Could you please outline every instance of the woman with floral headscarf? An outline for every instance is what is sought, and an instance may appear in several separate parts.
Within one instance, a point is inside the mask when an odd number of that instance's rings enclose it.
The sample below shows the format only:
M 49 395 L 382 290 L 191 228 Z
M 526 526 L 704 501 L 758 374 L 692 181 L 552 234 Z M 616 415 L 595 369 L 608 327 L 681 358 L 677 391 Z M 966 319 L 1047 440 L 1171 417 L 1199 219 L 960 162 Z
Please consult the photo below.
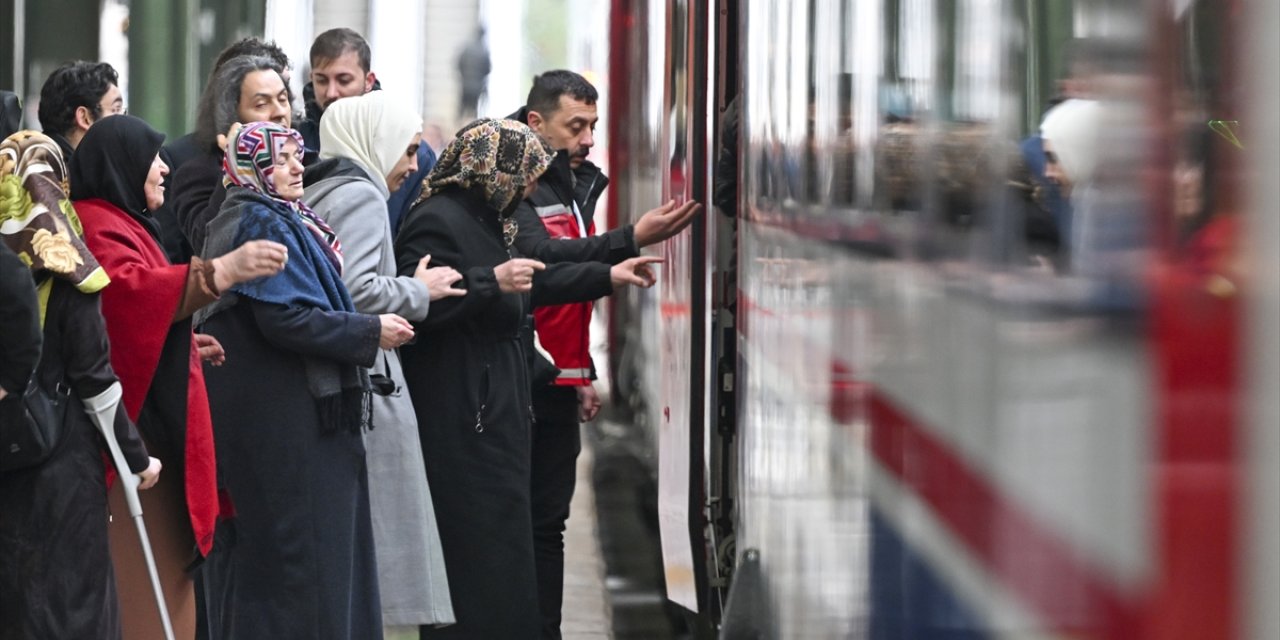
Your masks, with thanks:
M 119 614 L 107 529 L 108 513 L 102 440 L 81 402 L 105 395 L 118 382 L 109 360 L 107 335 L 99 305 L 99 293 L 109 282 L 106 274 L 80 240 L 80 223 L 64 192 L 65 169 L 57 143 L 41 134 L 24 130 L 0 143 L 0 238 L 6 251 L 11 249 L 30 270 L 20 276 L 38 281 L 38 318 L 43 327 L 43 349 L 31 384 L 38 385 L 47 395 L 68 402 L 60 439 L 49 457 L 35 465 L 0 472 L 0 610 L 3 614 L 0 638 L 121 638 Z M 141 489 L 154 485 L 161 466 L 147 451 L 126 412 L 116 412 L 115 432 L 131 471 L 142 475 Z M 23 389 L 29 382 L 24 378 L 19 386 L 4 385 L 13 394 L 0 401 L 0 422 L 21 419 Z
M 151 214 L 165 202 L 163 179 L 169 170 L 158 154 L 165 137 L 139 118 L 123 115 L 97 121 L 85 134 L 69 164 L 71 195 L 85 232 L 85 242 L 113 281 L 101 296 L 111 347 L 112 364 L 122 383 L 125 407 L 154 455 L 166 464 L 168 481 L 142 499 L 165 596 L 177 634 L 195 633 L 195 600 L 193 582 L 184 571 L 210 551 L 219 505 L 211 424 L 201 360 L 218 365 L 226 354 L 210 336 L 192 334 L 191 316 L 233 284 L 279 271 L 286 255 L 284 247 L 266 242 L 188 264 L 171 264 L 161 246 L 159 225 Z M 144 592 L 151 588 L 137 535 L 124 517 L 113 521 L 112 546 L 122 590 Z M 158 637 L 162 632 L 153 604 L 137 597 L 124 603 L 122 622 L 126 637 Z M 113 509 L 124 512 L 123 493 L 112 491 Z
M 531 352 L 530 306 L 593 299 L 612 291 L 608 265 L 555 265 L 546 272 L 542 263 L 515 256 L 511 245 L 517 231 L 513 212 L 552 161 L 553 149 L 525 125 L 513 120 L 482 119 L 463 127 L 424 182 L 424 198 L 407 214 L 395 245 L 399 274 L 412 275 L 423 255 L 432 255 L 432 263 L 454 268 L 464 277 L 456 286 L 467 290 L 466 296 L 437 299 L 426 318 L 417 324 L 420 334 L 416 342 L 401 349 L 406 379 L 418 419 L 425 465 L 435 504 L 457 625 L 438 629 L 423 629 L 423 637 L 492 638 L 537 637 L 539 625 L 529 494 L 531 409 L 528 358 Z M 554 280 L 560 271 L 598 270 L 597 278 L 566 277 L 562 284 Z
M 382 630 L 362 431 L 371 426 L 368 372 L 380 349 L 395 349 L 413 336 L 412 326 L 397 314 L 358 314 L 341 276 L 347 267 L 341 242 L 330 226 L 301 201 L 303 141 L 297 132 L 272 123 L 256 122 L 239 129 L 228 144 L 224 161 L 228 194 L 217 217 L 210 223 L 204 249 L 209 256 L 264 238 L 288 247 L 288 262 L 280 274 L 236 285 L 197 320 L 236 357 L 208 374 L 220 475 L 236 514 L 219 525 L 217 547 L 205 569 L 211 638 L 377 638 Z

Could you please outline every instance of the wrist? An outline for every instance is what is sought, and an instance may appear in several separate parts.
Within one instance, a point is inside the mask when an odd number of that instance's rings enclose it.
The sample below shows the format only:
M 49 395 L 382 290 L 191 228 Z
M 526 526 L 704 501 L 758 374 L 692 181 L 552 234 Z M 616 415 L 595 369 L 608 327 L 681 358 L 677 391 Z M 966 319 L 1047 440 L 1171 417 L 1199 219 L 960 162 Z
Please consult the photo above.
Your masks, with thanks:
M 223 257 L 218 257 L 210 261 L 212 268 L 212 275 L 209 281 L 215 295 L 219 295 L 223 291 L 234 285 L 235 283 L 229 274 L 229 270 Z

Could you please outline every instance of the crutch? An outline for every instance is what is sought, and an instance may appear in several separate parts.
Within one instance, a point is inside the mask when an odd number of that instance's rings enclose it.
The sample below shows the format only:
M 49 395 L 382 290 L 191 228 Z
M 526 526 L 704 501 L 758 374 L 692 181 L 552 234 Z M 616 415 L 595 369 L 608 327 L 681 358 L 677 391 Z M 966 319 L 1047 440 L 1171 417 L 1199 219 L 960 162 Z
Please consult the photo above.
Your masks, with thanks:
M 86 410 L 104 436 L 124 490 L 130 514 L 135 523 L 147 565 L 151 583 L 163 626 L 166 640 L 174 640 L 174 635 L 151 546 L 143 518 L 143 514 L 137 488 L 141 481 L 129 468 L 116 437 L 114 427 L 116 415 L 122 396 L 122 388 L 119 382 L 115 382 L 107 390 L 96 396 L 82 400 Z

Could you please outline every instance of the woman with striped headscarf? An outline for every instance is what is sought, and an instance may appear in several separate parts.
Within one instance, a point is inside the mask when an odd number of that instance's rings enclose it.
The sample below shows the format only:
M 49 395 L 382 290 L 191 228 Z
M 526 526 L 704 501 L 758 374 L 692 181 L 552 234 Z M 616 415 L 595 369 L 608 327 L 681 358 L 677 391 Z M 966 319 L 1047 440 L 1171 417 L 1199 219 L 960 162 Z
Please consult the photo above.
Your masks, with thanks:
M 288 247 L 288 262 L 279 274 L 235 285 L 196 320 L 228 350 L 226 365 L 207 373 L 221 478 L 236 515 L 219 523 L 214 552 L 204 570 L 212 638 L 377 638 L 382 630 L 362 430 L 370 427 L 369 368 L 380 350 L 398 347 L 414 335 L 409 322 L 394 314 L 358 314 L 341 277 L 345 267 L 342 243 L 330 227 L 301 201 L 303 144 L 297 132 L 272 123 L 256 122 L 239 129 L 227 146 L 223 165 L 229 194 L 210 226 L 203 252 L 211 256 L 257 240 L 269 240 Z
M 66 172 L 57 143 L 41 134 L 23 130 L 0 143 L 0 243 L 30 269 L 21 276 L 38 283 L 38 324 L 42 326 L 43 348 L 31 383 L 50 397 L 67 404 L 57 443 L 45 459 L 23 467 L 0 469 L 0 547 L 0 638 L 121 638 L 121 630 L 115 578 L 108 545 L 106 472 L 101 438 L 81 403 L 104 395 L 118 382 L 109 360 L 106 328 L 99 307 L 99 294 L 110 280 L 81 240 L 81 224 L 64 191 Z M 161 466 L 148 452 L 126 412 L 116 412 L 115 433 L 131 470 L 142 475 L 141 489 L 156 483 Z M 0 401 L 0 421 L 8 421 L 7 429 L 22 419 L 24 378 L 19 386 L 6 380 L 5 388 L 13 394 Z

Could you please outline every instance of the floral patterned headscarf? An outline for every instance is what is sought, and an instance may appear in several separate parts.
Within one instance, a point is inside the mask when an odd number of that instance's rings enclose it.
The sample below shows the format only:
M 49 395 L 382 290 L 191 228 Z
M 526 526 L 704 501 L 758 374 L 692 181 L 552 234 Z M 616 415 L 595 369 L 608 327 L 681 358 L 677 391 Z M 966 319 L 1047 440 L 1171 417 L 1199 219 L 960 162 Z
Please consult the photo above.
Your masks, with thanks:
M 514 119 L 485 119 L 475 120 L 459 131 L 457 136 L 443 151 L 436 165 L 424 180 L 422 200 L 448 186 L 456 186 L 476 193 L 505 219 L 509 219 L 522 195 L 528 180 L 540 176 L 551 164 L 554 152 L 550 145 L 523 123 Z
M 341 244 L 332 228 L 301 200 L 287 200 L 281 197 L 272 180 L 279 154 L 288 141 L 294 141 L 300 150 L 306 148 L 302 136 L 296 131 L 271 122 L 253 122 L 239 129 L 227 146 L 223 159 L 224 183 L 227 187 L 238 186 L 258 193 L 281 205 L 294 211 L 328 251 L 335 267 L 341 274 L 343 263 Z
M 102 290 L 111 280 L 82 241 L 83 229 L 74 208 L 67 197 L 66 188 L 67 171 L 58 145 L 45 135 L 28 130 L 15 133 L 0 143 L 0 238 L 35 272 L 45 270 L 73 284 L 82 292 L 93 293 Z

